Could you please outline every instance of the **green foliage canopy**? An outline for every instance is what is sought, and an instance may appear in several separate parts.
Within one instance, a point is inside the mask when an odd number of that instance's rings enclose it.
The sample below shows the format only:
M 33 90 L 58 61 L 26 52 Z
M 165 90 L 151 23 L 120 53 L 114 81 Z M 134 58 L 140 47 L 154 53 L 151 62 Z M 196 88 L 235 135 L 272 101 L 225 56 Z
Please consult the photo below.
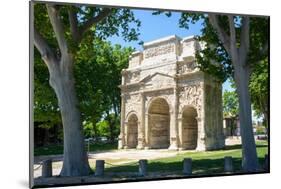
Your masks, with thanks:
M 234 91 L 224 91 L 223 96 L 223 112 L 225 117 L 234 117 L 238 116 L 239 111 L 238 108 L 238 97 L 236 92 Z
M 67 40 L 75 62 L 74 67 L 75 87 L 79 102 L 79 108 L 81 112 L 82 120 L 92 123 L 95 131 L 95 125 L 103 117 L 106 110 L 114 110 L 114 113 L 119 114 L 120 106 L 120 90 L 118 86 L 121 82 L 121 70 L 127 66 L 129 56 L 133 49 L 129 48 L 123 48 L 119 45 L 114 46 L 104 40 L 108 37 L 115 35 L 123 37 L 125 41 L 138 40 L 140 21 L 134 17 L 133 13 L 130 9 L 110 8 L 110 13 L 102 20 L 93 25 L 89 30 L 85 31 L 78 44 L 71 32 L 70 19 L 69 12 L 75 13 L 78 19 L 77 26 L 80 31 L 85 30 L 87 25 L 91 19 L 106 11 L 106 8 L 97 7 L 58 5 L 63 24 L 65 31 L 64 35 Z M 58 123 L 61 123 L 61 117 L 59 108 L 55 93 L 49 85 L 49 75 L 48 70 L 42 59 L 37 49 L 35 49 L 34 78 L 34 121 L 38 122 L 42 122 L 45 128 L 49 128 Z M 60 52 L 57 41 L 48 16 L 45 4 L 36 3 L 34 9 L 34 26 L 45 39 L 58 58 L 60 56 Z M 89 130 L 88 124 L 86 130 Z

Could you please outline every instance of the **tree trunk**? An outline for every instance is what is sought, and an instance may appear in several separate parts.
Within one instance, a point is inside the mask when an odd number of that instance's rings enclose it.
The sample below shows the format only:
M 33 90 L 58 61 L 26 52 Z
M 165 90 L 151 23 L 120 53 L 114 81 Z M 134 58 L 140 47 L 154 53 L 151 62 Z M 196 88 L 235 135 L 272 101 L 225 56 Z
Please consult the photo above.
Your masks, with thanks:
M 112 121 L 109 123 L 110 129 L 110 143 L 113 143 L 114 141 L 114 124 Z
M 107 113 L 107 120 L 109 125 L 110 139 L 110 143 L 113 143 L 114 139 L 114 130 L 113 132 L 114 128 L 114 120 L 112 120 L 112 117 L 111 119 L 109 111 L 105 112 Z
M 69 54 L 68 56 L 64 57 L 61 62 L 59 62 L 57 69 L 53 70 L 50 74 L 50 84 L 55 91 L 60 109 L 61 113 L 63 126 L 64 140 L 64 149 L 63 166 L 60 175 L 63 176 L 79 176 L 88 175 L 90 171 L 88 160 L 84 145 L 84 138 L 82 130 L 82 125 L 80 116 L 80 112 L 78 108 L 78 102 L 75 91 L 73 70 L 72 69 L 73 62 L 66 63 L 62 61 L 72 61 Z
M 240 35 L 240 42 L 239 47 L 237 46 L 238 42 L 237 39 L 235 23 L 233 15 L 228 15 L 229 27 L 229 31 L 230 35 L 227 34 L 226 30 L 219 25 L 219 17 L 214 14 L 209 14 L 209 20 L 213 27 L 217 32 L 219 38 L 228 54 L 231 58 L 232 64 L 234 67 L 234 79 L 237 87 L 237 91 L 239 98 L 239 116 L 241 132 L 242 144 L 242 166 L 244 170 L 249 171 L 256 171 L 258 168 L 258 162 L 253 130 L 252 125 L 251 104 L 249 90 L 250 67 L 247 63 L 247 58 L 250 47 L 250 39 L 249 41 L 250 33 L 250 17 L 246 16 L 243 17 L 241 23 L 242 23 Z
M 93 126 L 94 136 L 92 136 L 96 142 L 97 136 L 98 138 L 98 133 L 96 123 L 97 125 L 97 121 L 98 120 L 94 119 L 92 121 Z
M 268 128 L 269 124 L 268 119 L 268 111 L 266 111 L 262 114 L 264 114 L 264 121 L 265 125 L 266 135 L 268 138 Z
M 242 166 L 245 171 L 251 171 L 249 172 L 257 171 L 258 167 L 258 162 L 255 142 L 252 124 L 251 105 L 249 90 L 248 86 L 249 84 L 249 68 L 245 66 L 240 62 L 238 62 L 235 66 L 235 72 L 234 72 L 236 87 L 237 85 L 237 90 L 239 98 L 239 116 L 241 132 L 242 144 Z

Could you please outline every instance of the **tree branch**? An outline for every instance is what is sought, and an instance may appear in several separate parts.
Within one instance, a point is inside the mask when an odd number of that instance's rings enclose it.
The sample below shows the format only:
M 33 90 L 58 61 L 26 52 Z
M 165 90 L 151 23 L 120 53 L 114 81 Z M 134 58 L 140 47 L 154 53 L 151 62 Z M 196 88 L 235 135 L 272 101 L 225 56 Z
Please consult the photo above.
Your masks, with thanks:
M 230 56 L 230 44 L 229 40 L 230 41 L 229 37 L 225 31 L 224 33 L 224 31 L 219 25 L 218 20 L 218 16 L 214 14 L 210 13 L 208 14 L 209 20 L 210 22 L 213 27 L 217 32 L 219 39 L 222 43 L 224 47 Z
M 46 5 L 48 13 L 50 20 L 51 23 L 57 40 L 60 50 L 62 54 L 67 54 L 68 51 L 67 42 L 64 35 L 64 31 L 63 24 L 60 17 L 59 12 L 56 6 L 51 4 L 48 4 Z
M 230 50 L 231 54 L 230 54 L 232 59 L 234 63 L 239 62 L 237 59 L 238 59 L 238 53 L 236 38 L 236 34 L 234 21 L 234 17 L 232 15 L 228 15 L 229 26 L 230 32 Z
M 250 23 L 250 18 L 248 16 L 244 16 L 242 22 L 241 34 L 240 41 L 240 45 L 239 52 L 242 62 L 247 63 L 247 56 L 249 51 L 250 45 L 249 34 L 250 36 L 250 26 L 249 21 Z
M 92 26 L 96 24 L 104 19 L 111 14 L 112 10 L 113 9 L 105 8 L 99 13 L 100 14 L 96 16 L 91 18 L 87 21 L 85 22 L 80 31 L 81 37 L 82 37 L 85 32 L 88 31 L 91 27 Z
M 34 44 L 35 46 L 38 50 L 41 55 L 42 58 L 47 65 L 49 67 L 57 61 L 57 59 L 53 51 L 47 43 L 46 41 L 40 33 L 34 27 Z
M 78 26 L 77 15 L 76 11 L 73 10 L 73 7 L 70 7 L 68 10 L 68 14 L 70 26 L 70 30 L 74 41 L 77 42 L 79 41 L 80 35 L 79 29 Z

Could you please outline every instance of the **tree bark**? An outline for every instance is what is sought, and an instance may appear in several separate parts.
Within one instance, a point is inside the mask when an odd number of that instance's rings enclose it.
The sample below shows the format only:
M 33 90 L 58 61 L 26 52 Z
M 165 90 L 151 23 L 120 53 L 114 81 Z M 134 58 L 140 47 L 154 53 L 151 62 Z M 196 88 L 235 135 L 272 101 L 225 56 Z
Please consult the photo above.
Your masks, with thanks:
M 245 171 L 251 171 L 249 172 L 257 171 L 258 167 L 258 161 L 255 142 L 252 124 L 251 105 L 251 103 L 249 91 L 249 69 L 246 68 L 241 66 L 236 66 L 235 73 L 235 81 L 239 98 L 239 116 L 241 133 L 242 145 L 242 166 Z
M 112 120 L 111 116 L 110 118 L 110 114 L 109 111 L 106 111 L 108 124 L 109 124 L 110 139 L 110 143 L 113 143 L 114 139 L 114 130 L 113 132 L 114 128 L 114 124 L 115 120 Z
M 67 67 L 61 67 L 54 70 L 50 71 L 50 84 L 54 90 L 58 99 L 58 102 L 61 113 L 63 126 L 64 140 L 64 151 L 63 166 L 60 175 L 63 176 L 81 176 L 90 174 L 90 169 L 87 156 L 85 149 L 84 142 L 84 138 L 82 130 L 82 125 L 81 121 L 80 112 L 78 108 L 78 102 L 75 91 L 73 69 L 72 71 L 72 66 Z M 64 55 L 64 56 L 59 64 L 57 62 L 56 65 L 74 65 L 70 55 Z
M 262 114 L 264 114 L 264 118 L 266 133 L 267 138 L 268 136 L 268 128 L 269 124 L 268 121 L 268 111 L 266 111 Z

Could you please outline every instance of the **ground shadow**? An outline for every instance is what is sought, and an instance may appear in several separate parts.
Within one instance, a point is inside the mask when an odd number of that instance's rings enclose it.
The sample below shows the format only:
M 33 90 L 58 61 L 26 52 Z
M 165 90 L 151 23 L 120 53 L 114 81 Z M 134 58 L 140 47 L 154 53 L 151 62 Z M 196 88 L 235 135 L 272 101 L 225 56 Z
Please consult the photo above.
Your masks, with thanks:
M 192 174 L 197 175 L 210 175 L 224 173 L 224 158 L 219 158 L 215 159 L 198 159 L 192 160 Z M 177 172 L 181 173 L 183 169 L 183 163 L 182 161 L 170 162 L 152 161 L 148 161 L 147 171 L 150 172 Z M 105 169 L 105 172 L 137 172 L 138 170 L 138 165 L 136 164 L 133 164 L 129 165 L 122 165 L 114 167 L 109 167 Z M 234 172 L 241 172 L 242 170 L 241 166 L 242 164 L 242 159 L 240 158 L 233 158 L 233 162 Z M 260 168 L 262 168 L 264 164 L 264 158 L 258 158 L 260 166 Z
M 231 150 L 242 149 L 242 145 L 240 144 L 235 144 L 237 145 L 232 145 L 226 146 L 222 149 L 224 150 Z M 268 147 L 268 145 L 266 144 L 258 144 L 257 143 L 256 148 L 263 147 Z

